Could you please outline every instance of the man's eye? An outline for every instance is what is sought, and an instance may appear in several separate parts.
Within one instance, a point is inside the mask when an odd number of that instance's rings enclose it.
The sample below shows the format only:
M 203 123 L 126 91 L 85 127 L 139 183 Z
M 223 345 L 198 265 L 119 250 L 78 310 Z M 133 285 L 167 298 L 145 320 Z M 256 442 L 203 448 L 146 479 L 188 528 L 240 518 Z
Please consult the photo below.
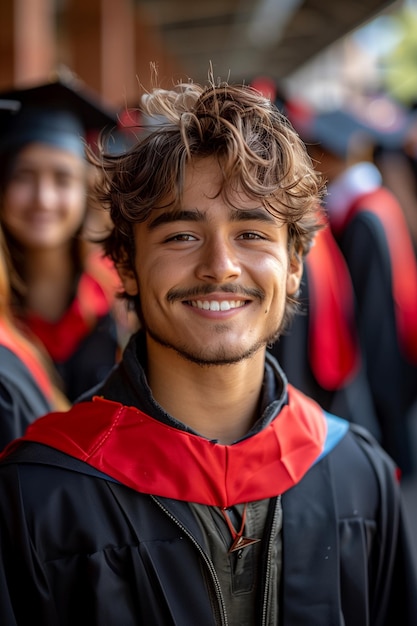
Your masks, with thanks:
M 167 242 L 172 241 L 191 241 L 196 240 L 194 236 L 188 233 L 179 233 L 177 234 L 172 236 L 166 239 Z
M 240 238 L 250 240 L 262 239 L 263 238 L 259 233 L 253 232 L 247 232 L 240 235 Z

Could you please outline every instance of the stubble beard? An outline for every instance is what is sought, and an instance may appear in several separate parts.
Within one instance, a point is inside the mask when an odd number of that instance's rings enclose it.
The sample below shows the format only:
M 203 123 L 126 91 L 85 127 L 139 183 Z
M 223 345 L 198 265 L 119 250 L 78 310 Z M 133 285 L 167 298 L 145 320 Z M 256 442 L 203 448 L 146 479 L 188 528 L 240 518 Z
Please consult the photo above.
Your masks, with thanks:
M 277 340 L 280 334 L 280 329 L 278 329 L 263 339 L 260 339 L 245 349 L 242 349 L 231 355 L 225 346 L 220 345 L 214 353 L 207 355 L 207 350 L 203 348 L 198 350 L 184 343 L 182 344 L 166 340 L 157 333 L 148 327 L 146 330 L 147 334 L 159 345 L 174 351 L 184 359 L 202 367 L 212 367 L 232 365 L 250 358 L 263 348 Z M 215 331 L 220 335 L 228 328 L 221 324 L 216 327 Z

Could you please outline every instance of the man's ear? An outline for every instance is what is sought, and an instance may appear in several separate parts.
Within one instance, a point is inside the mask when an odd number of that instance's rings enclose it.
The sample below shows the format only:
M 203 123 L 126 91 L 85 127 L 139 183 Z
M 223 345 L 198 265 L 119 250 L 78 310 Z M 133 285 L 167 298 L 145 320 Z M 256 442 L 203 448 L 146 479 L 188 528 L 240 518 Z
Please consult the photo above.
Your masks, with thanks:
M 133 296 L 138 295 L 138 285 L 137 278 L 135 273 L 132 269 L 127 267 L 125 263 L 121 263 L 116 266 L 116 268 L 125 291 L 128 295 Z
M 287 273 L 286 289 L 287 295 L 294 296 L 298 292 L 303 273 L 303 266 L 302 255 L 294 250 L 293 249 L 290 253 L 288 275 Z

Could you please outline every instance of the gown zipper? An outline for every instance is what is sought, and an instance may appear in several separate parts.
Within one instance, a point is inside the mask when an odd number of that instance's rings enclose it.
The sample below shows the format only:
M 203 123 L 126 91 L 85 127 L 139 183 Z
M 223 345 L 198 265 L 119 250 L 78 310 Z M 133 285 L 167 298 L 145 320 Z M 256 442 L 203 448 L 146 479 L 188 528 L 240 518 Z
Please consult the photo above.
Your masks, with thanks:
M 159 507 L 181 530 L 190 540 L 196 548 L 206 565 L 210 574 L 215 590 L 215 594 L 219 607 L 219 611 L 218 615 L 220 619 L 220 626 L 228 626 L 228 620 L 224 601 L 219 580 L 216 571 L 212 562 L 191 533 L 162 503 L 157 497 L 150 495 L 151 498 Z

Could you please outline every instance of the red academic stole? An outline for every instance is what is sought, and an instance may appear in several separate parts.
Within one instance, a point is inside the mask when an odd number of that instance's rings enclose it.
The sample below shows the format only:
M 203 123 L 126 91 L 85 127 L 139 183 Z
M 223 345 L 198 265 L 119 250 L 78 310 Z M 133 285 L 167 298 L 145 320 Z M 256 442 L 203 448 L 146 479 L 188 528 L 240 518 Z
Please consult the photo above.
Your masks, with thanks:
M 309 283 L 309 356 L 311 368 L 318 383 L 325 389 L 333 390 L 341 387 L 356 374 L 360 361 L 358 339 L 355 331 L 353 289 L 345 260 L 327 224 L 324 229 L 318 232 L 314 244 L 307 257 L 306 266 Z
M 76 294 L 70 306 L 58 322 L 50 322 L 30 313 L 25 317 L 25 322 L 32 333 L 40 339 L 51 357 L 57 363 L 64 362 L 74 353 L 83 339 L 89 334 L 96 324 L 99 318 L 105 315 L 111 310 L 118 287 L 120 283 L 116 271 L 109 261 L 98 254 L 92 253 L 87 260 L 86 267 L 79 281 Z
M 135 408 L 98 398 L 90 402 L 76 404 L 66 413 L 51 413 L 37 420 L 29 426 L 24 437 L 12 443 L 3 454 L 13 449 L 21 441 L 34 441 L 46 444 L 86 463 L 138 492 L 225 508 L 240 503 L 272 497 L 284 492 L 299 482 L 323 451 L 327 430 L 326 420 L 320 407 L 300 392 L 289 386 L 289 403 L 269 425 L 258 434 L 233 445 L 222 445 L 164 424 Z
M 391 275 L 398 337 L 404 353 L 411 362 L 417 363 L 417 264 L 408 228 L 401 208 L 395 197 L 387 190 L 379 187 L 376 191 L 361 195 L 352 206 L 341 229 L 360 211 L 368 211 L 374 213 L 382 223 L 390 255 Z
M 29 371 L 34 380 L 48 401 L 52 401 L 53 389 L 49 376 L 46 370 L 40 363 L 39 357 L 31 347 L 29 342 L 22 339 L 14 329 L 12 324 L 4 319 L 0 319 L 0 344 L 7 348 L 17 356 Z

